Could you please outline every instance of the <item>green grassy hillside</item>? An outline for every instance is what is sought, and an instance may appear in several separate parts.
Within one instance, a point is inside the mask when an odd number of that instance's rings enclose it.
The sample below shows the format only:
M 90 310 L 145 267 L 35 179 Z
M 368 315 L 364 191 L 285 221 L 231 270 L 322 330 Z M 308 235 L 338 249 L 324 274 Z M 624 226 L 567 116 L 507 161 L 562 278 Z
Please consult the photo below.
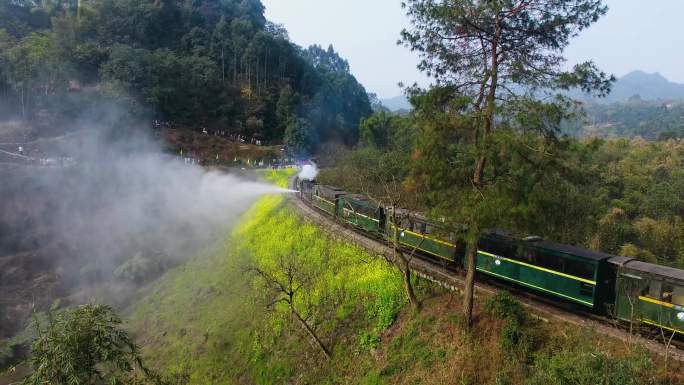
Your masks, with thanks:
M 286 204 L 283 196 L 267 196 L 260 199 L 243 217 L 240 223 L 221 240 L 210 246 L 182 266 L 170 271 L 148 290 L 142 299 L 129 309 L 130 328 L 136 333 L 149 361 L 165 372 L 188 373 L 192 383 L 256 383 L 263 384 L 288 382 L 305 374 L 313 384 L 316 378 L 334 377 L 348 371 L 356 372 L 349 354 L 360 348 L 360 341 L 377 341 L 379 333 L 390 325 L 403 303 L 400 278 L 388 263 L 342 241 L 332 239 L 314 226 L 299 219 Z M 315 322 L 321 337 L 334 351 L 335 365 L 310 365 L 315 361 L 323 362 L 324 358 L 308 341 L 301 328 L 283 307 L 267 308 L 267 293 L 254 270 L 275 268 L 283 252 L 295 255 L 301 265 L 307 265 L 307 295 L 301 299 L 300 307 L 315 309 Z M 281 171 L 265 173 L 265 178 L 284 186 L 289 173 Z
M 469 332 L 463 331 L 460 315 L 460 298 L 422 281 L 415 282 L 424 307 L 418 314 L 405 305 L 400 277 L 395 268 L 384 261 L 329 235 L 301 219 L 287 204 L 283 196 L 267 196 L 260 199 L 225 236 L 183 265 L 167 273 L 129 310 L 130 327 L 137 336 L 149 363 L 166 373 L 186 373 L 194 384 L 588 384 L 593 383 L 623 385 L 680 383 L 682 368 L 650 356 L 638 347 L 602 337 L 582 328 L 537 320 L 526 313 L 514 299 L 506 295 L 477 300 L 475 327 Z M 286 283 L 289 275 L 296 290 L 292 307 L 307 320 L 324 345 L 332 352 L 329 361 L 295 317 L 274 282 Z M 262 177 L 284 187 L 291 172 L 268 171 Z

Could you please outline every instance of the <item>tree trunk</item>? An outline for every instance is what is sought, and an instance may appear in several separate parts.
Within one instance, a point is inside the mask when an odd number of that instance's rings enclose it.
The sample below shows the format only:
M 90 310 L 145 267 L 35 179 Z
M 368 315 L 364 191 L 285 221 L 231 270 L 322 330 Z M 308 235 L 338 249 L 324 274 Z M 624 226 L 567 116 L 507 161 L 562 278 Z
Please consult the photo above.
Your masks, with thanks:
M 315 347 L 319 347 L 329 361 L 331 358 L 331 353 L 316 334 L 312 328 L 308 324 L 298 313 L 290 304 L 292 314 L 296 317 L 311 339 Z
M 236 85 L 237 85 L 237 69 L 238 63 L 237 56 L 237 52 L 234 48 L 234 54 L 233 73 L 233 84 Z
M 468 241 L 467 264 L 467 271 L 464 286 L 463 313 L 466 327 L 469 328 L 472 326 L 472 319 L 474 299 L 476 263 L 478 243 L 476 237 Z
M 490 84 L 488 93 L 486 97 L 481 135 L 478 145 L 479 155 L 476 163 L 472 181 L 475 191 L 473 193 L 483 195 L 482 191 L 484 171 L 487 160 L 487 139 L 493 127 L 495 109 L 496 93 L 498 82 L 498 60 L 499 58 L 498 43 L 501 33 L 501 20 L 497 16 L 496 25 L 496 32 L 495 37 L 491 44 L 491 70 L 488 76 Z M 470 220 L 470 238 L 468 242 L 467 269 L 464 292 L 463 309 L 463 314 L 465 318 L 465 324 L 469 329 L 472 324 L 472 317 L 474 297 L 474 286 L 479 233 L 479 226 L 476 218 L 472 217 Z
M 408 259 L 406 259 L 402 252 L 398 250 L 399 259 L 401 260 L 402 266 L 404 285 L 407 297 L 411 306 L 415 310 L 420 310 L 420 302 L 418 301 L 412 286 L 411 277 L 411 271 Z
M 221 54 L 222 72 L 222 84 L 226 83 L 225 82 L 225 49 L 222 42 L 221 50 Z
M 411 271 L 409 261 L 399 249 L 398 244 L 398 226 L 396 222 L 395 210 L 393 207 L 392 216 L 392 224 L 394 225 L 393 240 L 394 263 L 399 267 L 402 272 L 405 290 L 407 298 L 411 306 L 415 310 L 420 310 L 420 304 L 413 289 L 411 279 Z

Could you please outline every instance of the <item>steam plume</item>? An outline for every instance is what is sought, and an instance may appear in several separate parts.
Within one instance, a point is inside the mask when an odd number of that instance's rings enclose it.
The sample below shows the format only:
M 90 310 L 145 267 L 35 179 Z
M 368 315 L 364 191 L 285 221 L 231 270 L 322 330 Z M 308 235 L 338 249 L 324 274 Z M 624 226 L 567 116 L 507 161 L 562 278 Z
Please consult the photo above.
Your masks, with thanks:
M 298 175 L 299 179 L 310 180 L 314 180 L 317 175 L 319 171 L 317 167 L 314 163 L 310 163 L 312 164 L 307 164 L 302 167 L 302 169 Z
M 29 250 L 41 253 L 51 266 L 43 269 L 54 269 L 70 293 L 88 292 L 80 289 L 109 283 L 110 287 L 146 282 L 170 266 L 194 254 L 197 248 L 219 235 L 225 236 L 227 228 L 258 196 L 287 191 L 268 184 L 248 180 L 217 171 L 208 171 L 198 166 L 186 164 L 162 152 L 159 143 L 143 133 L 146 129 L 124 129 L 111 124 L 97 124 L 90 119 L 82 121 L 75 133 L 52 145 L 50 150 L 71 159 L 64 167 L 39 165 L 26 166 L 19 177 L 8 180 L 0 192 L 14 200 L 10 205 L 16 212 L 14 233 L 0 239 L 0 247 L 10 254 Z M 7 218 L 0 218 L 0 222 L 8 222 Z

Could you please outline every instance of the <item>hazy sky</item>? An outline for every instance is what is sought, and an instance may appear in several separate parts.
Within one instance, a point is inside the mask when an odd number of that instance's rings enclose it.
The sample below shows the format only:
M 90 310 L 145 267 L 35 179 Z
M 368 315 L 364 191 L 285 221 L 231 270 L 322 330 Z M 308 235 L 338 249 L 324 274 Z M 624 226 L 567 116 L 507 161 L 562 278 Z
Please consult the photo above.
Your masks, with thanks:
M 266 8 L 266 15 L 269 20 L 285 25 L 293 42 L 303 46 L 318 44 L 325 46 L 332 44 L 349 62 L 353 73 L 369 92 L 375 92 L 383 99 L 401 94 L 397 82 L 426 84 L 430 82 L 416 68 L 417 56 L 404 47 L 396 45 L 401 29 L 407 26 L 407 20 L 400 6 L 401 0 L 262 0 Z M 567 50 L 567 56 L 572 63 L 592 59 L 604 70 L 620 76 L 632 70 L 639 69 L 649 72 L 659 72 L 671 80 L 684 83 L 684 35 L 679 28 L 682 23 L 681 16 L 684 12 L 684 0 L 606 0 L 610 9 L 607 15 L 576 39 Z

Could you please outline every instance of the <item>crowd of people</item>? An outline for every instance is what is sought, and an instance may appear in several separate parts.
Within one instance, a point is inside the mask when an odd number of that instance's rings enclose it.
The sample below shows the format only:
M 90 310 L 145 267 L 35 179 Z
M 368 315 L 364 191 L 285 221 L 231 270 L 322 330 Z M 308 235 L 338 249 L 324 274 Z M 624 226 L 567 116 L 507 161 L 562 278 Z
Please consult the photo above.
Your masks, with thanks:
M 237 143 L 247 143 L 258 146 L 266 145 L 265 141 L 256 137 L 257 136 L 248 137 L 245 135 L 240 134 L 230 133 L 224 130 L 212 130 L 211 135 L 224 138 Z M 206 128 L 202 128 L 202 132 L 206 135 L 210 135 L 210 132 Z
M 268 143 L 258 135 L 247 136 L 243 134 L 235 133 L 226 130 L 208 129 L 205 127 L 201 127 L 201 132 L 205 135 L 210 135 L 224 138 L 236 143 L 245 143 L 260 146 L 264 146 Z M 173 121 L 167 121 L 156 119 L 152 121 L 152 127 L 155 129 L 159 129 L 164 128 L 169 129 L 176 128 L 176 123 Z

